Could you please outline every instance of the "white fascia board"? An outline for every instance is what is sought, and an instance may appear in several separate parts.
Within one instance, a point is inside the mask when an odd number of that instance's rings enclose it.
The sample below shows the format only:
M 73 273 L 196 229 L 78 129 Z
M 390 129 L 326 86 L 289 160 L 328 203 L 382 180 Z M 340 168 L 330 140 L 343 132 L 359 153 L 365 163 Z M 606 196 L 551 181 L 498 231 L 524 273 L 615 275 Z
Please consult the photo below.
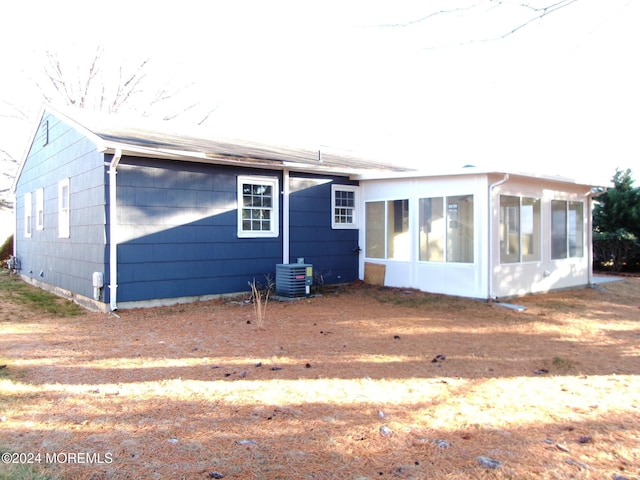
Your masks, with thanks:
M 588 188 L 601 187 L 600 185 L 595 185 L 584 183 L 568 177 L 551 176 L 529 173 L 479 169 L 461 169 L 463 170 L 441 171 L 436 172 L 420 171 L 394 172 L 380 172 L 366 173 L 352 177 L 352 179 L 361 181 L 372 180 L 403 179 L 427 178 L 471 176 L 478 175 L 503 175 L 508 174 L 513 177 L 532 178 L 544 181 L 584 186 Z

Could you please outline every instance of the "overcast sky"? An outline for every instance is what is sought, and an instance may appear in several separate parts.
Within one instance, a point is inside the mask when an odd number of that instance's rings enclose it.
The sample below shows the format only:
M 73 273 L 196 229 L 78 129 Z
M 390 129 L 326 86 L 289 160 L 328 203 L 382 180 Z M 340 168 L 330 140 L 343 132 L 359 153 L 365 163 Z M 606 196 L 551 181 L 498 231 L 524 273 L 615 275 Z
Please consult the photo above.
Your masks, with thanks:
M 73 57 L 102 43 L 114 67 L 149 56 L 159 81 L 179 85 L 195 82 L 179 99 L 190 97 L 215 110 L 208 123 L 213 135 L 360 154 L 429 169 L 470 164 L 550 175 L 558 174 L 600 184 L 608 182 L 617 168 L 633 168 L 635 179 L 640 173 L 640 54 L 640 0 L 579 0 L 501 39 L 497 39 L 537 13 L 516 1 L 468 0 L 380 2 L 372 1 L 258 1 L 102 2 L 37 2 L 26 0 L 4 8 L 0 40 L 0 99 L 34 112 L 41 103 L 36 91 L 27 88 L 29 73 L 37 70 L 45 48 Z M 11 142 L 24 137 L 24 122 L 11 122 L 1 121 L 0 149 L 17 149 Z M 556 2 L 535 0 L 532 6 L 545 6 Z M 7 112 L 7 104 L 0 102 L 0 113 Z

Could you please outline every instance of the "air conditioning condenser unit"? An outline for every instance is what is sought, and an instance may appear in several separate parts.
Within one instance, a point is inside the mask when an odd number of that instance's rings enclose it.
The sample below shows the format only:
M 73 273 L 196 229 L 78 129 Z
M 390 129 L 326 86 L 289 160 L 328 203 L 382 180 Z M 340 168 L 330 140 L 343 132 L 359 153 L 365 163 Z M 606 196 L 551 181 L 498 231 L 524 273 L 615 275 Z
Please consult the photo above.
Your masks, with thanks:
M 313 267 L 311 264 L 299 263 L 291 264 L 276 264 L 276 294 L 285 297 L 291 298 L 308 296 L 310 293 L 310 288 L 313 283 Z

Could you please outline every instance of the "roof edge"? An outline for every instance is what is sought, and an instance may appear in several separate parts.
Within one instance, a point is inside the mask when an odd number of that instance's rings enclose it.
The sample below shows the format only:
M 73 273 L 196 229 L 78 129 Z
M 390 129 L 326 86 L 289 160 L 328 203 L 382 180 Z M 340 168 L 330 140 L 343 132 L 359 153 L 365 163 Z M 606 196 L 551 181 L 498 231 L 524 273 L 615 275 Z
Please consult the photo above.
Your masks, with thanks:
M 508 174 L 512 176 L 524 178 L 532 178 L 547 182 L 562 183 L 593 188 L 606 187 L 606 185 L 585 182 L 572 178 L 559 176 L 543 175 L 518 171 L 514 171 L 497 169 L 486 169 L 474 167 L 465 167 L 457 170 L 450 170 L 429 172 L 424 170 L 420 170 L 401 172 L 374 172 L 358 175 L 353 179 L 362 181 L 373 180 L 407 179 L 461 176 L 484 175 L 503 175 Z
M 35 120 L 29 140 L 21 156 L 20 163 L 9 192 L 15 194 L 19 180 L 27 160 L 28 155 L 32 148 L 37 137 L 40 126 L 46 114 L 49 114 L 68 124 L 79 131 L 96 145 L 98 151 L 105 148 L 100 137 L 65 113 L 47 103 L 43 103 L 40 107 L 37 115 L 35 116 Z

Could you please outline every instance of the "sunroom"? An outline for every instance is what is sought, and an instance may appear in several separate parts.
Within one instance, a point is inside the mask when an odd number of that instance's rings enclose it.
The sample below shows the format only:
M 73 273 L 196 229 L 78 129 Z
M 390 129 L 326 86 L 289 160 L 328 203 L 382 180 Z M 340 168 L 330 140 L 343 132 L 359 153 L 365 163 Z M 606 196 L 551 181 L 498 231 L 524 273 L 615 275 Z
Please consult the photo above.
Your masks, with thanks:
M 585 286 L 591 283 L 591 220 L 592 186 L 577 183 L 565 178 L 487 171 L 469 168 L 455 173 L 430 175 L 411 172 L 388 178 L 360 177 L 359 207 L 362 211 L 360 277 L 387 286 L 418 289 L 423 291 L 484 299 L 498 299 L 565 288 Z

